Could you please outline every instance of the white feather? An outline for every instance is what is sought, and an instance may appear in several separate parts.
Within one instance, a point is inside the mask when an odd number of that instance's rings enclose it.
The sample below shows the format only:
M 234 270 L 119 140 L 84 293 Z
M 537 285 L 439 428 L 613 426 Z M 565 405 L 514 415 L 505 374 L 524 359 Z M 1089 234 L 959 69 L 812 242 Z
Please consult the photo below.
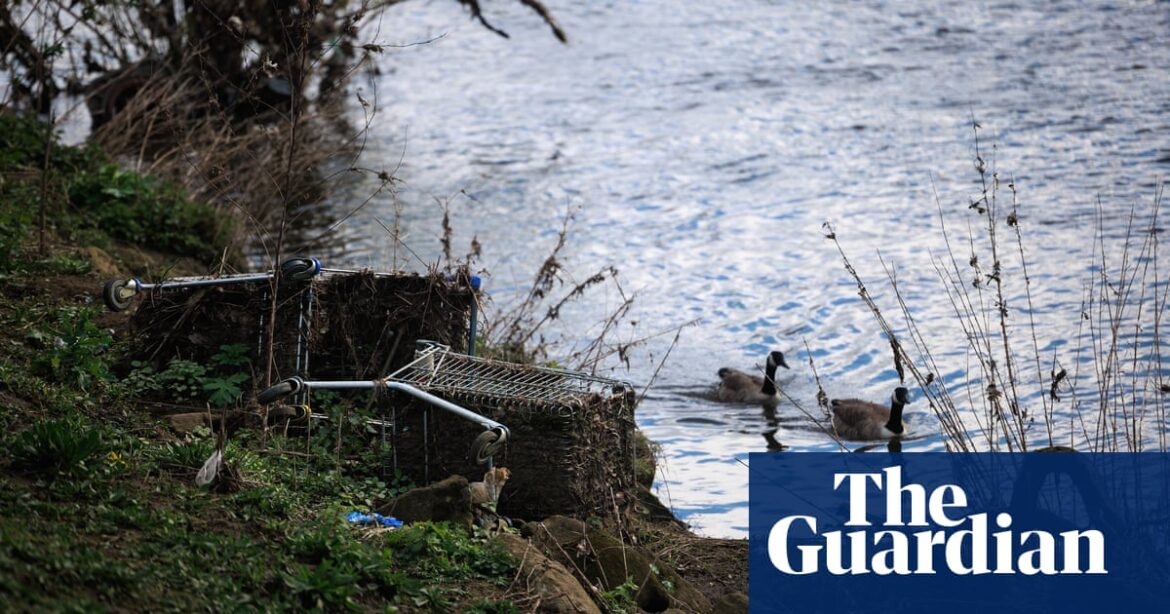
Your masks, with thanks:
M 199 486 L 205 486 L 211 483 L 215 478 L 218 472 L 223 456 L 222 450 L 217 449 L 205 462 L 197 474 L 194 482 Z

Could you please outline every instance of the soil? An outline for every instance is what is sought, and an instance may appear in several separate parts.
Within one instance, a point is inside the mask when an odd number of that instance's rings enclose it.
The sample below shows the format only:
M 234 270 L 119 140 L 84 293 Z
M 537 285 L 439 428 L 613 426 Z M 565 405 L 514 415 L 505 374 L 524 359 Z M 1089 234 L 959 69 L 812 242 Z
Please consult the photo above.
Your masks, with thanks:
M 200 274 L 204 268 L 193 262 L 181 262 L 175 267 L 172 259 L 134 249 L 117 249 L 107 252 L 90 247 L 84 254 L 94 264 L 92 272 L 85 274 L 45 274 L 16 278 L 0 285 L 0 296 L 6 304 L 31 300 L 48 303 L 92 305 L 97 311 L 96 322 L 103 328 L 113 329 L 117 336 L 125 336 L 131 317 L 128 313 L 111 313 L 102 305 L 100 296 L 103 281 L 168 268 L 170 276 Z M 732 592 L 747 593 L 748 545 L 746 541 L 703 538 L 693 534 L 664 510 L 659 514 L 654 507 L 648 511 L 633 533 L 648 552 L 666 562 L 713 602 Z M 218 515 L 211 518 L 190 517 L 186 522 L 192 530 L 235 535 L 252 534 L 265 537 L 264 532 L 239 518 Z M 175 413 L 184 409 L 197 411 L 201 408 L 186 408 L 144 403 L 137 406 L 145 420 L 137 429 L 144 436 L 163 441 L 179 439 L 146 416 Z M 155 500 L 149 484 L 126 485 L 153 508 L 179 510 L 166 500 Z M 137 530 L 130 528 L 120 533 L 102 538 L 117 550 L 142 539 Z M 0 386 L 0 405 L 12 408 L 28 408 L 28 402 Z M 478 587 L 498 598 L 509 597 L 522 602 L 524 597 L 513 587 L 502 589 L 485 585 Z M 19 343 L 19 331 L 10 331 L 7 339 L 0 339 L 1 343 Z M 125 563 L 132 568 L 149 562 Z M 135 416 L 121 416 L 122 419 L 136 420 Z
M 646 546 L 649 551 L 670 563 L 678 574 L 689 581 L 713 602 L 730 592 L 741 592 L 746 594 L 748 590 L 748 541 L 700 537 L 676 525 L 661 525 L 648 529 L 652 536 Z

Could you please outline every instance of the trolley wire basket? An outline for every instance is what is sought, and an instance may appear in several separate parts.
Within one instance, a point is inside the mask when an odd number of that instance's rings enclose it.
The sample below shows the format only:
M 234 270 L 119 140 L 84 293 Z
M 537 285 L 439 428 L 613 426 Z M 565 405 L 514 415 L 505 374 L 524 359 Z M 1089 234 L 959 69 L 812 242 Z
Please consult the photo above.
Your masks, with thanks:
M 433 342 L 419 340 L 415 359 L 387 377 L 387 379 L 411 385 L 442 396 L 471 400 L 480 406 L 496 408 L 514 408 L 520 406 L 562 412 L 571 412 L 599 398 L 629 395 L 633 387 L 626 382 L 565 370 L 524 365 L 488 359 L 452 352 L 449 347 Z
M 413 360 L 385 378 L 385 382 L 411 386 L 449 400 L 507 424 L 509 438 L 495 453 L 494 462 L 512 471 L 500 509 L 519 518 L 541 518 L 553 514 L 606 514 L 612 511 L 612 493 L 635 489 L 636 442 L 634 413 L 636 398 L 632 384 L 572 371 L 530 366 L 464 355 L 436 342 L 418 341 Z M 391 437 L 396 456 L 396 468 L 411 476 L 451 475 L 479 476 L 478 471 L 460 447 L 448 444 L 475 436 L 475 428 L 467 421 L 420 403 L 412 407 L 398 406 L 391 412 Z

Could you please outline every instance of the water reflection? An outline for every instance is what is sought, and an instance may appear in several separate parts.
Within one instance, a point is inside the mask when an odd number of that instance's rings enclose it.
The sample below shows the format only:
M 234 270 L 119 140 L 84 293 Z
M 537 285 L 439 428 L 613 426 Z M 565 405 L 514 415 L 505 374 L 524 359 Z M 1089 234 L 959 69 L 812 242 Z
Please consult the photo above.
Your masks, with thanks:
M 761 434 L 766 443 L 766 450 L 770 452 L 778 452 L 786 450 L 790 447 L 785 445 L 776 439 L 776 435 L 779 430 L 779 422 L 777 418 L 776 406 L 769 404 L 765 404 L 761 406 L 765 420 L 765 428 Z
M 659 492 L 679 513 L 711 535 L 746 535 L 747 451 L 764 451 L 775 441 L 796 450 L 840 450 L 825 433 L 808 360 L 812 355 L 829 397 L 883 398 L 896 378 L 888 348 L 820 227 L 831 220 L 880 304 L 894 302 L 875 254 L 895 268 L 911 314 L 932 346 L 938 377 L 966 406 L 979 407 L 981 394 L 962 387 L 982 377 L 940 288 L 932 257 L 945 253 L 935 205 L 947 211 L 956 232 L 965 233 L 967 205 L 980 186 L 972 167 L 972 114 L 982 121 L 988 167 L 1018 186 L 1030 264 L 1032 312 L 1013 311 L 1015 323 L 1036 315 L 1038 345 L 1070 369 L 1092 370 L 1076 346 L 1092 347 L 1092 327 L 1082 326 L 1081 305 L 1092 256 L 1116 248 L 1094 242 L 1098 219 L 1108 242 L 1127 236 L 1130 206 L 1150 202 L 1152 180 L 1165 173 L 1170 92 L 1170 14 L 1163 3 L 1131 4 L 1062 0 L 1032 5 L 960 2 L 746 3 L 727 0 L 685 4 L 652 1 L 616 4 L 549 2 L 574 43 L 564 48 L 519 6 L 496 7 L 514 38 L 507 41 L 481 31 L 452 3 L 401 3 L 388 14 L 401 44 L 447 32 L 438 43 L 399 50 L 385 59 L 386 76 L 366 84 L 384 104 L 371 130 L 366 166 L 402 164 L 398 194 L 373 201 L 344 225 L 347 255 L 357 265 L 385 266 L 393 253 L 375 218 L 389 224 L 401 204 L 403 234 L 419 262 L 439 259 L 442 212 L 433 201 L 464 189 L 470 198 L 453 203 L 451 220 L 457 244 L 479 237 L 492 300 L 505 307 L 522 295 L 553 241 L 566 205 L 580 207 L 565 255 L 575 272 L 617 263 L 628 286 L 640 292 L 628 337 L 699 318 L 699 326 L 685 333 L 639 409 L 639 423 L 664 450 Z M 726 406 L 704 397 L 725 360 L 747 365 L 778 347 L 795 367 L 784 375 L 785 398 L 770 417 L 757 408 Z M 592 332 L 614 297 L 600 296 L 561 313 L 559 334 L 571 345 Z M 902 441 L 905 450 L 944 448 L 938 422 L 926 407 L 907 416 L 918 438 Z M 621 378 L 647 382 L 665 348 L 651 344 Z M 1057 436 L 1069 435 L 1080 407 L 1067 402 L 1059 408 Z M 346 211 L 377 186 L 355 184 Z M 1018 311 L 1027 303 L 1021 284 L 1007 298 Z M 1037 404 L 1046 390 L 1025 393 Z

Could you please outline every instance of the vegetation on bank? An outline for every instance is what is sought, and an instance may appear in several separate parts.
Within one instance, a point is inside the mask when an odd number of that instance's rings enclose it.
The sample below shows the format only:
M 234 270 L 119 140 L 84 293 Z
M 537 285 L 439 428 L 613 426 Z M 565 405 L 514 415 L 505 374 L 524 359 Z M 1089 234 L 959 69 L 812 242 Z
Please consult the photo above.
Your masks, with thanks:
M 355 529 L 344 521 L 349 510 L 365 510 L 410 486 L 381 480 L 371 447 L 359 434 L 340 442 L 326 429 L 293 444 L 277 439 L 262 447 L 259 437 L 244 429 L 225 444 L 230 467 L 216 491 L 196 486 L 192 477 L 217 446 L 217 436 L 205 427 L 179 438 L 148 413 L 150 397 L 167 397 L 196 408 L 234 404 L 239 391 L 230 370 L 241 360 L 238 349 L 227 345 L 207 364 L 175 359 L 162 371 L 122 363 L 123 343 L 115 332 L 126 316 L 107 313 L 92 305 L 109 267 L 167 269 L 192 265 L 187 255 L 206 264 L 223 256 L 231 229 L 213 207 L 191 201 L 165 181 L 120 169 L 95 149 L 50 143 L 45 165 L 44 126 L 32 119 L 0 114 L 0 212 L 3 290 L 0 312 L 0 609 L 7 611 L 97 611 L 108 609 L 235 611 L 241 609 L 409 610 L 516 612 L 507 595 L 519 562 L 486 536 L 442 524 L 420 523 L 392 533 Z M 133 248 L 140 261 L 118 263 L 113 255 L 132 246 L 167 250 L 167 256 Z M 39 209 L 46 209 L 44 251 L 40 244 Z
M 944 250 L 915 266 L 936 272 L 940 284 L 929 299 L 951 305 L 957 326 L 949 336 L 926 332 L 915 319 L 914 298 L 903 293 L 898 281 L 898 265 L 878 253 L 876 260 L 851 260 L 832 225 L 825 223 L 825 238 L 834 243 L 863 303 L 890 344 L 893 368 L 901 384 L 914 383 L 939 423 L 948 451 L 1023 451 L 1058 448 L 1097 452 L 1168 450 L 1167 411 L 1170 385 L 1164 365 L 1163 316 L 1170 301 L 1170 289 L 1158 269 L 1163 185 L 1157 184 L 1148 210 L 1132 204 L 1121 234 L 1106 229 L 1104 204 L 1099 200 L 1089 259 L 1082 263 L 1064 262 L 1063 267 L 1083 267 L 1085 277 L 1078 309 L 1051 309 L 1038 299 L 1044 275 L 1026 235 L 1028 224 L 1043 223 L 1040 216 L 1024 207 L 1011 174 L 996 170 L 993 145 L 989 163 L 979 137 L 981 126 L 972 120 L 977 191 L 958 208 L 969 217 L 965 232 L 957 230 L 942 202 L 935 203 Z M 954 353 L 956 344 L 968 356 L 968 367 L 957 381 L 947 381 L 946 366 L 935 358 L 945 351 Z M 854 265 L 878 269 L 885 280 L 880 301 Z M 828 422 L 827 395 L 821 389 L 817 399 Z
M 161 179 L 124 170 L 93 145 L 74 147 L 61 146 L 51 128 L 31 117 L 0 112 L 0 205 L 0 271 L 9 272 L 49 267 L 53 270 L 62 270 L 61 261 L 46 262 L 49 247 L 43 241 L 54 240 L 73 245 L 108 248 L 114 241 L 144 247 L 163 247 L 170 253 L 209 262 L 225 258 L 232 262 L 239 257 L 229 250 L 234 230 L 231 216 L 223 215 L 214 206 L 190 201 L 177 186 Z M 73 269 L 85 266 L 78 262 Z
M 151 3 L 84 3 L 77 8 L 85 18 L 65 26 L 40 4 L 0 8 L 0 28 L 13 35 L 9 85 L 0 111 L 0 611 L 200 610 L 423 611 L 509 612 L 534 609 L 549 597 L 534 589 L 521 561 L 482 531 L 424 521 L 390 533 L 352 527 L 344 519 L 349 510 L 366 511 L 413 486 L 401 478 L 387 483 L 381 473 L 383 451 L 367 438 L 368 408 L 315 394 L 314 412 L 346 426 L 292 437 L 239 428 L 228 440 L 204 427 L 173 430 L 159 415 L 240 406 L 243 370 L 262 371 L 229 343 L 203 362 L 180 356 L 161 364 L 134 363 L 127 357 L 126 316 L 100 308 L 101 282 L 115 278 L 153 279 L 243 268 L 241 244 L 262 252 L 266 268 L 303 249 L 320 250 L 340 224 L 398 181 L 391 168 L 367 168 L 360 151 L 377 106 L 355 94 L 364 122 L 353 128 L 336 113 L 350 77 L 373 67 L 372 57 L 405 41 L 361 40 L 362 27 L 385 9 L 350 3 L 201 4 L 172 14 Z M 612 268 L 566 287 L 555 248 L 526 302 L 504 318 L 485 354 L 526 360 L 547 359 L 538 329 L 588 288 L 617 278 Z M 636 611 L 639 587 L 624 564 L 604 582 L 575 570 L 563 572 L 588 604 L 610 612 Z M 654 576 L 677 560 L 704 574 L 693 553 L 700 541 L 683 531 L 659 505 L 661 527 L 639 533 L 640 543 L 662 545 L 651 566 Z M 84 147 L 63 146 L 55 136 L 55 99 L 84 100 L 94 129 Z M 704 591 L 746 591 L 746 543 L 725 543 L 727 571 L 707 574 Z M 348 192 L 364 176 L 369 196 L 340 219 L 318 220 L 312 206 L 344 183 Z M 603 341 L 628 309 L 630 296 L 594 342 L 565 363 L 591 371 L 608 355 L 624 355 L 632 341 L 614 348 Z M 195 486 L 194 475 L 220 445 L 226 461 L 211 489 Z M 566 36 L 540 1 L 522 1 L 564 41 Z M 458 0 L 481 25 L 499 34 L 474 1 Z M 400 206 L 395 202 L 395 220 L 385 229 L 398 255 Z M 50 119 L 47 125 L 12 111 L 38 111 Z M 639 461 L 644 482 L 653 479 L 653 461 Z M 260 412 L 234 412 L 257 427 Z M 445 224 L 445 256 L 451 266 L 450 227 Z M 666 581 L 672 595 L 684 580 Z
M 202 362 L 179 356 L 157 366 L 128 359 L 127 313 L 110 313 L 99 306 L 103 280 L 131 276 L 198 274 L 219 267 L 231 231 L 215 208 L 189 200 L 168 181 L 120 169 L 95 148 L 38 142 L 50 133 L 36 120 L 0 114 L 6 146 L 0 174 L 0 218 L 5 226 L 0 309 L 0 611 L 287 611 L 414 611 L 507 612 L 532 611 L 548 597 L 532 584 L 534 550 L 520 556 L 485 530 L 447 523 L 419 522 L 393 532 L 349 525 L 345 517 L 352 511 L 369 511 L 414 486 L 400 476 L 387 482 L 382 472 L 385 451 L 365 426 L 371 409 L 328 394 L 316 394 L 314 411 L 347 428 L 264 436 L 259 428 L 238 428 L 228 440 L 205 426 L 177 430 L 160 415 L 241 406 L 242 372 L 253 370 L 246 346 L 225 344 Z M 646 597 L 638 582 L 651 583 L 673 596 L 689 581 L 710 597 L 746 591 L 746 543 L 701 539 L 688 534 L 660 504 L 647 509 L 653 523 L 627 518 L 618 535 L 633 539 L 651 553 L 639 582 L 624 562 L 637 548 L 618 541 L 622 562 L 604 583 L 577 568 L 564 573 L 585 599 L 607 612 L 637 611 Z M 195 485 L 194 475 L 221 444 L 226 463 L 210 488 Z M 653 481 L 653 460 L 647 455 L 637 461 L 639 483 Z M 153 211 L 183 211 L 185 227 Z M 592 560 L 577 545 L 572 553 L 582 561 Z M 598 530 L 603 523 L 593 517 L 587 526 Z M 236 411 L 236 418 L 259 417 Z

